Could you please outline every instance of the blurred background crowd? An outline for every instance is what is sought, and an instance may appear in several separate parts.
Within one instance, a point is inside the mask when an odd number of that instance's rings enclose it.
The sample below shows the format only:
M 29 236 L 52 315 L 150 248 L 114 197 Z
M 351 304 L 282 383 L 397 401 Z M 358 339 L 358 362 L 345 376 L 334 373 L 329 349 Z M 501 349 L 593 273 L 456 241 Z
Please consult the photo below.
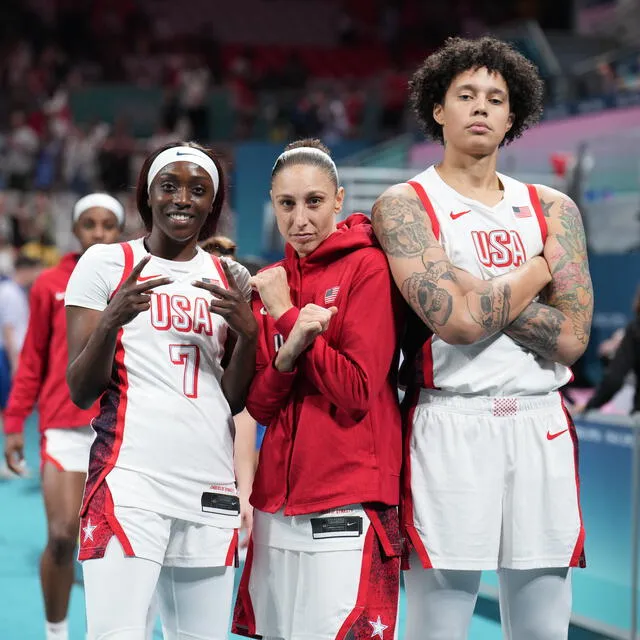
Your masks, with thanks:
M 269 176 L 274 160 L 289 140 L 316 135 L 332 148 L 346 192 L 345 212 L 366 211 L 388 185 L 406 180 L 440 158 L 441 148 L 423 139 L 407 106 L 407 83 L 417 65 L 449 36 L 492 34 L 512 43 L 538 66 L 546 84 L 544 122 L 502 151 L 498 169 L 523 181 L 543 183 L 563 190 L 579 204 L 586 226 L 595 294 L 594 328 L 588 352 L 577 365 L 570 399 L 581 408 L 601 408 L 620 417 L 640 402 L 633 370 L 640 371 L 640 297 L 634 297 L 640 276 L 640 0 L 238 0 L 231 2 L 156 0 L 3 0 L 0 4 L 0 280 L 0 325 L 6 309 L 28 315 L 26 291 L 41 267 L 55 265 L 63 253 L 75 247 L 71 231 L 71 207 L 80 196 L 100 189 L 116 195 L 126 209 L 125 240 L 143 233 L 134 203 L 134 186 L 143 158 L 164 143 L 184 139 L 211 145 L 223 158 L 229 178 L 229 195 L 218 230 L 252 269 L 281 255 L 282 247 L 269 202 Z M 631 436 L 620 429 L 579 424 L 587 492 L 595 501 L 585 511 L 597 547 L 599 521 L 610 525 L 583 584 L 594 586 L 585 599 L 576 590 L 576 611 L 613 628 L 628 628 L 630 609 L 615 608 L 628 597 L 628 500 Z M 624 464 L 616 458 L 605 470 L 597 466 L 609 453 L 599 448 L 590 459 L 589 445 L 624 447 Z M 600 509 L 614 508 L 610 495 L 620 495 L 621 519 L 600 516 Z M 4 291 L 23 291 L 22 308 L 3 297 Z M 15 552 L 7 544 L 5 557 L 0 534 L 0 557 L 10 566 Z M 1 639 L 36 637 L 15 630 L 8 637 L 0 625 Z M 14 590 L 10 571 L 2 595 Z M 624 489 L 610 487 L 618 477 Z M 598 503 L 598 487 L 607 495 Z M 38 590 L 33 575 L 29 589 Z

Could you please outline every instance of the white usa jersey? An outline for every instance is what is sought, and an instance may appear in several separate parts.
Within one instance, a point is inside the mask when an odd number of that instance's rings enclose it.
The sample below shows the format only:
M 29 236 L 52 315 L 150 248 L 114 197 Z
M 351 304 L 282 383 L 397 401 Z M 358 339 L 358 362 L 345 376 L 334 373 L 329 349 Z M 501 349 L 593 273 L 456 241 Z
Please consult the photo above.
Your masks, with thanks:
M 111 383 L 101 398 L 100 414 L 91 422 L 97 437 L 92 447 L 83 508 L 84 513 L 93 495 L 102 496 L 104 491 L 96 493 L 103 483 L 113 505 L 143 508 L 175 518 L 230 528 L 239 527 L 239 513 L 233 465 L 233 422 L 230 408 L 221 388 L 222 362 L 228 327 L 224 318 L 209 311 L 211 294 L 192 285 L 193 281 L 204 279 L 223 288 L 229 288 L 220 260 L 198 248 L 196 256 L 185 263 L 152 256 L 139 277 L 139 282 L 162 276 L 171 277 L 173 281 L 151 292 L 151 308 L 136 317 L 118 331 Z M 82 256 L 68 284 L 65 302 L 67 306 L 77 306 L 102 311 L 139 261 L 147 255 L 143 239 L 117 245 L 96 245 Z M 249 299 L 248 272 L 235 262 L 227 261 L 244 295 Z
M 504 175 L 497 174 L 504 188 L 504 198 L 495 206 L 491 207 L 460 194 L 447 184 L 432 166 L 409 181 L 419 197 L 431 221 L 433 231 L 452 263 L 479 278 L 486 280 L 513 270 L 529 259 L 542 253 L 547 232 L 546 223 L 535 188 Z M 571 372 L 566 366 L 544 359 L 516 342 L 503 332 L 471 345 L 450 345 L 434 334 L 426 341 L 418 358 L 419 378 L 422 386 L 455 393 L 486 396 L 528 396 L 555 391 L 570 380 Z

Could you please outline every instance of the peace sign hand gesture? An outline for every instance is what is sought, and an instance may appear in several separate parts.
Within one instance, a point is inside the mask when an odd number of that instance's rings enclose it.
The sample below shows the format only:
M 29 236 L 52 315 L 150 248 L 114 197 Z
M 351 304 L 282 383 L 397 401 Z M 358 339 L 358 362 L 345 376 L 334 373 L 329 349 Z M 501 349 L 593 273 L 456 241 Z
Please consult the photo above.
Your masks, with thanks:
M 150 309 L 150 290 L 171 283 L 172 279 L 168 277 L 160 277 L 139 283 L 138 279 L 145 266 L 152 256 L 147 255 L 135 266 L 114 296 L 110 300 L 104 313 L 107 319 L 108 327 L 119 328 L 130 322 L 140 313 Z
M 258 326 L 249 304 L 245 299 L 226 261 L 220 260 L 230 288 L 225 289 L 214 284 L 200 280 L 192 283 L 195 287 L 203 289 L 212 294 L 213 298 L 210 304 L 210 311 L 223 317 L 234 332 L 240 336 L 252 340 L 256 339 L 258 332 Z

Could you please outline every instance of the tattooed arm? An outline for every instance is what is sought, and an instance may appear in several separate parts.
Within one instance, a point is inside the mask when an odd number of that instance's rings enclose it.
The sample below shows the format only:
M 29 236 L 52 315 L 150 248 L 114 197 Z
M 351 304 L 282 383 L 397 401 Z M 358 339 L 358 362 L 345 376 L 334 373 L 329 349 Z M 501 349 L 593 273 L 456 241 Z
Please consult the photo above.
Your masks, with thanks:
M 593 310 L 593 290 L 589 273 L 585 235 L 579 210 L 573 201 L 562 193 L 548 187 L 538 186 L 537 189 L 548 227 L 548 235 L 544 249 L 544 256 L 548 263 L 553 279 L 544 293 L 542 303 L 532 303 L 504 332 L 513 339 L 546 359 L 570 366 L 584 353 L 589 340 Z
M 490 280 L 482 280 L 465 273 L 464 286 L 460 281 L 460 271 L 453 266 L 434 234 L 428 217 L 420 200 L 409 185 L 395 185 L 383 193 L 373 206 L 372 219 L 375 232 L 387 256 L 394 279 L 407 302 L 426 325 L 445 341 L 452 344 L 470 344 L 499 332 L 519 315 L 551 279 L 546 263 L 540 258 L 534 258 L 512 272 Z

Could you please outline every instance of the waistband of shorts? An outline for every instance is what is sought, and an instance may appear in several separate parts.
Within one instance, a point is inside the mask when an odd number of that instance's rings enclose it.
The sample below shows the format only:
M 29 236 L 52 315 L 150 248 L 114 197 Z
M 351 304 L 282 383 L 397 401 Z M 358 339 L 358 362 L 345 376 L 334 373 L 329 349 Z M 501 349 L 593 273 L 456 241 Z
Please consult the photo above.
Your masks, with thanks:
M 492 415 L 498 417 L 508 416 L 531 412 L 545 411 L 562 408 L 562 400 L 559 392 L 553 392 L 545 395 L 527 396 L 482 396 L 464 395 L 429 389 L 421 389 L 417 406 L 431 406 L 453 412 Z

